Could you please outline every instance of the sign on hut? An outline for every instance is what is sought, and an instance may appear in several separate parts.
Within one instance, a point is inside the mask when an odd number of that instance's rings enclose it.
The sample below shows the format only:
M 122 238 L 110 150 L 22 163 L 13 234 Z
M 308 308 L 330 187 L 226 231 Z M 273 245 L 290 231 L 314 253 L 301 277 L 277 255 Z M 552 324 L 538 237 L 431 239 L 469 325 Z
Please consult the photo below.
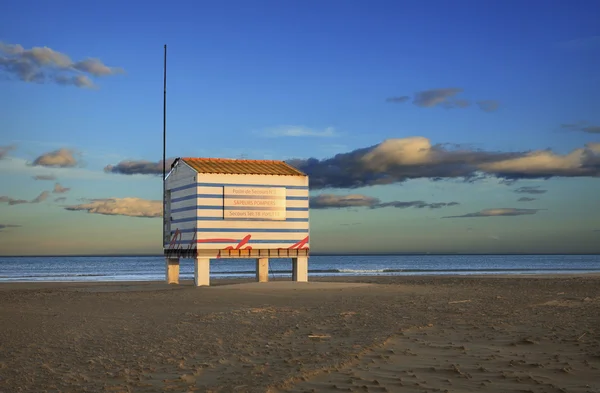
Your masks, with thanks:
M 292 258 L 292 280 L 297 281 L 308 281 L 309 227 L 309 215 L 308 176 L 283 161 L 197 158 L 179 158 L 173 164 L 165 183 L 165 224 L 164 252 L 166 259 L 166 279 L 168 283 L 179 283 L 179 258 L 190 258 L 195 260 L 194 281 L 197 286 L 210 285 L 210 258 L 256 258 L 256 281 L 268 281 L 268 262 L 270 257 Z

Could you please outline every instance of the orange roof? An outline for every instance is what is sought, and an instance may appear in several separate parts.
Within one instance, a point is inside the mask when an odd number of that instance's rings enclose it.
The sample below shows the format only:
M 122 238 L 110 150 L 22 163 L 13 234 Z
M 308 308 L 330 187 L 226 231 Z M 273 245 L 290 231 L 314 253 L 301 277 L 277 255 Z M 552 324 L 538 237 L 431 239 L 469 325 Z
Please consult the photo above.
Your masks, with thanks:
M 256 175 L 277 175 L 300 176 L 305 176 L 307 175 L 283 161 L 269 160 L 256 160 L 234 159 L 208 158 L 196 158 L 186 157 L 181 159 L 187 164 L 199 173 Z

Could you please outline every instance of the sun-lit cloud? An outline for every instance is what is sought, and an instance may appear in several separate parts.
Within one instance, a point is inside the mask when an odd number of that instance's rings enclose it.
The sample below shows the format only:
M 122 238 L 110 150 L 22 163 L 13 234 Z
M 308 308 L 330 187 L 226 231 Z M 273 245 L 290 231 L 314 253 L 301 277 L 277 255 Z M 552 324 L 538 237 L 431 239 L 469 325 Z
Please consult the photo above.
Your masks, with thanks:
M 104 168 L 104 172 L 109 173 L 131 175 L 139 174 L 148 175 L 162 175 L 163 171 L 163 161 L 154 162 L 145 160 L 127 160 L 119 162 L 115 165 L 108 165 Z M 176 159 L 172 158 L 166 160 L 166 172 L 169 172 L 171 166 Z
M 62 148 L 41 155 L 34 160 L 32 166 L 59 167 L 73 167 L 77 166 L 78 162 L 74 155 L 74 151 L 66 148 Z
M 322 130 L 314 129 L 302 126 L 293 126 L 281 126 L 267 129 L 261 132 L 260 135 L 266 137 L 334 137 L 338 135 L 333 127 L 328 127 Z
M 495 100 L 480 100 L 476 102 L 480 109 L 485 112 L 492 112 L 496 111 L 499 107 L 499 102 Z
M 580 123 L 566 124 L 562 124 L 560 128 L 572 131 L 578 131 L 586 133 L 599 134 L 600 134 L 600 126 L 596 125 L 592 125 L 586 122 L 578 122 Z
M 523 202 L 528 202 L 536 200 L 536 198 L 528 197 L 521 197 L 516 201 Z
M 31 177 L 35 180 L 46 180 L 51 181 L 56 180 L 56 176 L 51 174 L 47 175 L 36 175 Z
M 429 203 L 422 201 L 401 201 L 381 202 L 380 199 L 360 194 L 341 195 L 329 194 L 321 194 L 310 198 L 310 208 L 315 209 L 329 209 L 355 207 L 367 207 L 372 209 L 392 207 L 395 208 L 427 208 L 434 209 L 458 205 L 458 202 L 443 202 Z
M 12 145 L 7 145 L 9 146 L 0 146 L 0 160 L 1 160 L 7 157 L 9 152 L 16 149 L 16 146 Z
M 71 188 L 66 188 L 61 186 L 59 183 L 55 183 L 53 191 L 53 193 L 55 193 L 59 194 L 68 192 L 70 189 Z
M 99 77 L 123 73 L 124 69 L 117 67 L 109 67 L 96 58 L 89 58 L 75 62 L 67 55 L 47 47 L 34 47 L 29 50 L 18 44 L 8 44 L 0 42 L 0 69 L 8 76 L 21 81 L 39 83 L 55 83 L 63 85 L 70 85 L 82 88 L 94 88 L 95 86 L 90 76 Z
M 44 191 L 40 194 L 35 198 L 29 203 L 39 203 L 44 201 L 49 197 L 50 193 L 47 191 Z
M 547 192 L 547 190 L 539 188 L 542 186 L 524 186 L 518 188 L 514 190 L 515 193 L 528 194 L 543 194 Z
M 113 215 L 117 215 L 135 217 L 162 217 L 162 201 L 158 200 L 148 200 L 137 198 L 109 198 L 105 199 L 92 199 L 88 203 L 66 206 L 64 210 L 75 211 L 86 211 L 92 214 Z
M 338 154 L 331 158 L 320 160 L 315 158 L 290 160 L 287 162 L 309 175 L 310 187 L 314 189 L 335 188 L 357 188 L 366 186 L 399 183 L 410 179 L 427 178 L 435 180 L 455 178 L 461 178 L 470 180 L 493 176 L 506 179 L 525 179 L 559 177 L 600 177 L 600 143 L 590 143 L 565 155 L 557 154 L 549 150 L 522 152 L 498 152 L 486 151 L 465 147 L 440 144 L 433 145 L 426 137 L 407 137 L 409 138 L 389 139 L 377 145 L 348 152 Z
M 513 178 L 548 178 L 557 176 L 570 177 L 580 177 L 585 176 L 596 177 L 600 176 L 600 143 L 589 143 L 583 148 L 576 149 L 565 155 L 560 155 L 548 150 L 534 151 L 523 154 L 519 157 L 509 158 L 505 160 L 483 163 L 479 166 L 481 170 L 500 177 Z
M 530 215 L 535 214 L 542 209 L 530 209 L 508 208 L 495 208 L 491 209 L 485 209 L 478 212 L 463 214 L 465 215 L 448 216 L 442 218 L 464 218 L 487 217 L 509 217 L 525 215 Z

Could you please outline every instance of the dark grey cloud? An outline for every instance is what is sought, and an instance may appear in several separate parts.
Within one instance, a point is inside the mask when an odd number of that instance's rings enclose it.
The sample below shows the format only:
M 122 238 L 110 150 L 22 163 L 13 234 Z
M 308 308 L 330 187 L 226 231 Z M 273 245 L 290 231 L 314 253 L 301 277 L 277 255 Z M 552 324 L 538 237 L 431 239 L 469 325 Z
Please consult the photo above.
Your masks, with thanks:
M 118 67 L 108 67 L 97 58 L 89 58 L 75 63 L 66 55 L 47 47 L 34 47 L 28 50 L 19 45 L 7 44 L 0 42 L 0 69 L 8 77 L 27 82 L 38 83 L 55 83 L 63 85 L 71 85 L 82 88 L 94 88 L 95 86 L 89 76 L 99 77 L 124 73 L 123 69 Z
M 443 202 L 429 203 L 419 200 L 415 201 L 396 201 L 381 203 L 372 208 L 383 208 L 387 207 L 402 208 L 417 208 L 421 209 L 423 208 L 436 209 L 444 207 L 449 207 L 459 205 L 459 202 Z
M 6 196 L 0 196 L 0 203 L 7 203 L 10 205 L 15 205 L 29 203 L 28 201 L 20 199 L 16 199 Z
M 66 201 L 67 198 L 65 197 L 58 197 L 54 199 L 55 200 L 53 201 L 58 203 Z
M 9 145 L 7 146 L 0 146 L 0 159 L 3 159 L 8 156 L 8 153 L 16 148 L 17 147 L 13 145 Z
M 499 102 L 495 100 L 481 100 L 477 101 L 477 104 L 482 111 L 487 112 L 492 112 L 496 111 L 499 107 Z
M 34 166 L 57 167 L 74 167 L 78 165 L 78 161 L 75 157 L 74 151 L 66 148 L 62 148 L 44 154 L 36 158 L 33 163 Z
M 466 218 L 489 217 L 509 217 L 525 215 L 530 215 L 535 214 L 542 209 L 530 209 L 508 208 L 494 208 L 492 209 L 485 209 L 478 212 L 464 214 L 464 215 L 451 216 L 443 217 L 444 218 Z
M 64 210 L 75 211 L 86 211 L 92 214 L 111 215 L 115 215 L 135 217 L 145 217 L 147 218 L 162 217 L 162 200 L 148 200 L 137 198 L 107 198 L 105 199 L 95 199 L 91 200 L 87 203 L 76 205 L 66 206 Z
M 442 104 L 447 103 L 452 98 L 464 90 L 460 88 L 440 88 L 438 89 L 433 89 L 416 92 L 414 95 L 413 103 L 418 106 L 423 107 L 433 107 Z
M 47 180 L 51 181 L 56 180 L 56 176 L 52 175 L 36 175 L 32 177 L 34 178 L 32 179 L 37 180 Z
M 579 122 L 581 123 L 567 124 L 562 124 L 560 128 L 572 131 L 578 131 L 587 133 L 600 134 L 600 126 L 595 125 L 591 125 L 585 122 Z
M 520 202 L 528 202 L 536 200 L 536 198 L 526 197 L 522 197 L 517 200 Z
M 539 186 L 524 186 L 518 188 L 514 190 L 515 193 L 528 194 L 543 194 L 547 192 L 547 190 L 539 188 L 541 187 Z
M 21 225 L 7 224 L 0 224 L 0 232 L 2 232 L 5 230 L 3 229 L 17 228 L 21 227 Z
M 118 174 L 132 175 L 136 174 L 153 175 L 162 175 L 163 167 L 163 162 L 162 160 L 155 162 L 143 160 L 127 160 L 119 162 L 115 165 L 108 165 L 104 168 L 104 172 Z M 168 173 L 175 159 L 171 158 L 166 161 L 166 170 Z
M 367 207 L 372 209 L 392 207 L 395 208 L 427 208 L 434 209 L 458 205 L 458 202 L 443 202 L 429 203 L 422 201 L 401 201 L 381 202 L 380 199 L 360 194 L 343 195 L 327 194 L 322 194 L 310 198 L 310 209 L 330 209 L 337 208 L 360 207 Z
M 404 103 L 409 101 L 410 100 L 410 96 L 393 96 L 395 97 L 390 97 L 386 99 L 386 102 L 393 103 Z
M 343 208 L 350 207 L 372 207 L 380 203 L 380 199 L 359 194 L 347 195 L 343 196 L 331 194 L 322 194 L 310 198 L 309 204 L 310 208 L 315 209 Z

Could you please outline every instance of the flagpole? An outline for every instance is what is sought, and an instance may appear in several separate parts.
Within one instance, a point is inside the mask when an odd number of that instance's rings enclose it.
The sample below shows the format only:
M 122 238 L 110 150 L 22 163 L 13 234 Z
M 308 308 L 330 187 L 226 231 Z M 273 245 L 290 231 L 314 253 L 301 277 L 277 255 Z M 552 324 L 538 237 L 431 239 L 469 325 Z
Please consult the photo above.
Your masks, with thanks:
M 164 48 L 164 64 L 163 87 L 163 235 L 162 237 L 163 249 L 166 241 L 165 233 L 167 220 L 167 218 L 165 215 L 166 211 L 166 172 L 166 111 L 167 77 L 167 46 L 165 43 Z

